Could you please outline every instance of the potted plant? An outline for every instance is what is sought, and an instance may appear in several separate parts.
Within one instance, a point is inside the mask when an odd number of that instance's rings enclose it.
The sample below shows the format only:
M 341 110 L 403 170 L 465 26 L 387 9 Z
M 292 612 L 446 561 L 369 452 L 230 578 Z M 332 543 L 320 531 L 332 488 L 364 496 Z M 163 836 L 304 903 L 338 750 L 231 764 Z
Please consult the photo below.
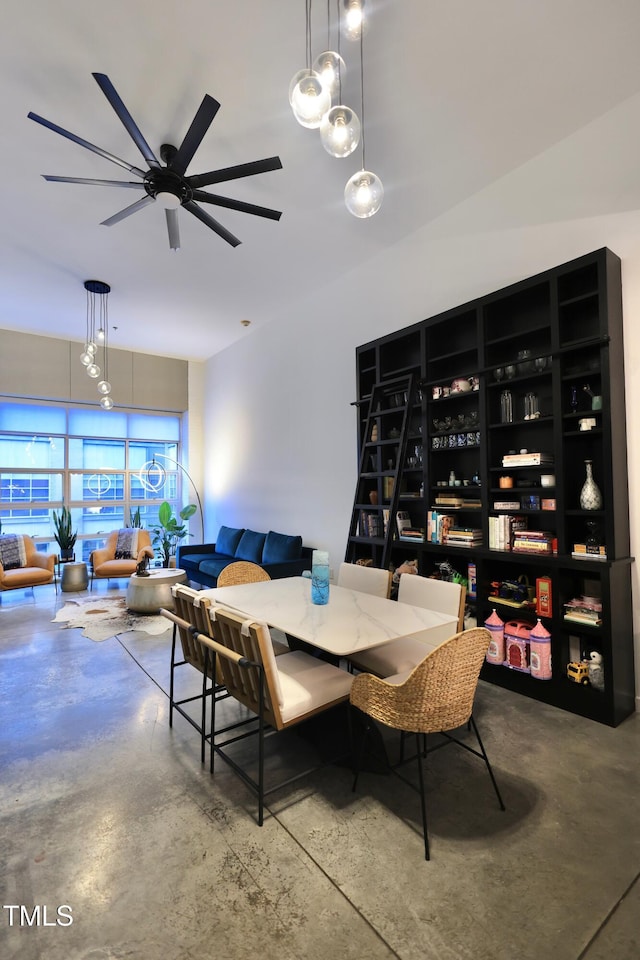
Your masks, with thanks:
M 179 523 L 178 519 L 174 514 L 171 505 L 165 501 L 160 506 L 158 513 L 158 525 L 151 528 L 153 536 L 153 545 L 159 547 L 162 553 L 164 567 L 169 567 L 172 559 L 175 555 L 177 545 L 181 540 L 190 535 L 184 523 Z M 189 504 L 180 510 L 179 515 L 180 520 L 187 521 L 196 511 L 197 507 L 193 504 Z
M 73 560 L 74 556 L 74 549 L 77 537 L 77 530 L 72 532 L 72 519 L 70 510 L 67 507 L 63 506 L 59 513 L 54 510 L 52 514 L 55 531 L 55 539 L 60 547 L 61 555 L 61 561 Z

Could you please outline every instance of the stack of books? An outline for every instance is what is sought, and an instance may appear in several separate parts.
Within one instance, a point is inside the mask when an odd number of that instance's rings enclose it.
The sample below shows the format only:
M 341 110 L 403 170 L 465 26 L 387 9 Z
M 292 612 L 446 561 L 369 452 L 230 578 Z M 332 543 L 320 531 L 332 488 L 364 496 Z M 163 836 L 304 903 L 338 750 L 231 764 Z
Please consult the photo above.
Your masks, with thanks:
M 383 536 L 383 525 L 382 520 L 379 514 L 370 512 L 362 511 L 360 518 L 360 536 L 365 537 L 379 537 Z
M 424 528 L 412 527 L 404 527 L 400 533 L 399 531 L 399 540 L 412 541 L 424 542 L 425 538 L 425 533 Z
M 532 466 L 553 465 L 553 455 L 541 452 L 526 452 L 528 453 L 507 454 L 502 457 L 502 467 L 509 467 Z
M 586 560 L 596 560 L 607 561 L 606 545 L 590 545 L 583 543 L 574 543 L 572 558 Z
M 506 514 L 499 514 L 498 516 L 489 516 L 489 549 L 498 550 L 510 551 L 512 547 L 513 534 L 526 530 L 527 524 L 526 518 L 522 516 Z
M 554 536 L 550 531 L 527 530 L 521 530 L 514 534 L 512 548 L 513 552 L 540 554 L 548 554 L 553 553 L 553 544 Z
M 444 537 L 443 543 L 450 546 L 468 547 L 468 548 L 482 544 L 482 531 L 474 528 L 450 527 Z
M 454 523 L 454 516 L 447 514 L 440 514 L 437 510 L 433 509 L 428 512 L 427 519 L 427 541 L 441 544 L 445 542 L 444 538 Z
M 446 493 L 442 493 L 436 496 L 435 501 L 435 506 L 446 507 L 453 509 L 458 508 L 462 506 L 463 501 L 462 497 L 454 494 Z
M 598 598 L 583 596 L 578 598 L 573 599 L 564 605 L 564 620 L 591 626 L 600 626 L 602 622 L 601 616 L 602 610 L 602 603 Z

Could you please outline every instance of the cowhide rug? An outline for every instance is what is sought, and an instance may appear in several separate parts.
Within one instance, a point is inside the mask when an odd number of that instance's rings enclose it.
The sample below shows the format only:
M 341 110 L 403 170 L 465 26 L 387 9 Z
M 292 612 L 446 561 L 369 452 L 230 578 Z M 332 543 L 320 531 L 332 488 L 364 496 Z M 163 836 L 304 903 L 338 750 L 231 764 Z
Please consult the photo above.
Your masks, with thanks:
M 170 621 L 160 615 L 146 615 L 128 612 L 125 597 L 93 598 L 84 597 L 68 601 L 56 614 L 52 622 L 62 623 L 64 629 L 81 628 L 84 636 L 95 641 L 102 641 L 120 634 L 132 631 L 142 631 L 152 635 L 159 635 L 171 627 Z

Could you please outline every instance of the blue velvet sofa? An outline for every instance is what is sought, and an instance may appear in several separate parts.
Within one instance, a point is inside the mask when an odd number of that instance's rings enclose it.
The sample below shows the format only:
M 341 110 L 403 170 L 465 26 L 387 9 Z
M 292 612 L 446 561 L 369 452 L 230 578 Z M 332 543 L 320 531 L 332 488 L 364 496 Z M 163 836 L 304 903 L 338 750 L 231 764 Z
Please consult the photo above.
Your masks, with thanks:
M 311 569 L 312 548 L 304 547 L 300 536 L 291 536 L 271 531 L 263 533 L 245 529 L 221 526 L 215 544 L 178 545 L 176 566 L 185 571 L 189 580 L 206 587 L 216 587 L 218 576 L 224 567 L 235 561 L 246 560 L 258 564 L 268 572 L 272 579 L 301 575 L 303 571 Z

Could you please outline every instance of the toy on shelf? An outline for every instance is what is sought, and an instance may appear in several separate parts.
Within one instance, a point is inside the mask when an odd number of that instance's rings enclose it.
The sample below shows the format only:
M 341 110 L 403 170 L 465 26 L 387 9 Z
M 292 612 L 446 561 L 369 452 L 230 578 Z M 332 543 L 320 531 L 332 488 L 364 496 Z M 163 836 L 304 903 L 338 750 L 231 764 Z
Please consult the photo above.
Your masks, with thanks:
M 568 679 L 576 683 L 587 686 L 590 683 L 589 678 L 589 661 L 584 660 L 580 661 L 572 661 L 567 664 L 566 673 Z
M 593 688 L 600 690 L 604 690 L 604 677 L 603 656 L 597 651 L 590 651 L 588 666 L 588 677 Z
M 491 615 L 485 620 L 484 625 L 490 632 L 491 637 L 486 655 L 487 662 L 502 666 L 505 658 L 504 623 L 499 616 L 494 608 Z
M 518 620 L 512 620 L 505 623 L 505 666 L 518 671 L 528 673 L 530 672 L 529 655 L 529 647 L 531 628 L 529 623 Z
M 530 668 L 531 676 L 539 680 L 550 680 L 552 676 L 551 653 L 551 636 L 539 618 L 530 633 L 529 640 Z

